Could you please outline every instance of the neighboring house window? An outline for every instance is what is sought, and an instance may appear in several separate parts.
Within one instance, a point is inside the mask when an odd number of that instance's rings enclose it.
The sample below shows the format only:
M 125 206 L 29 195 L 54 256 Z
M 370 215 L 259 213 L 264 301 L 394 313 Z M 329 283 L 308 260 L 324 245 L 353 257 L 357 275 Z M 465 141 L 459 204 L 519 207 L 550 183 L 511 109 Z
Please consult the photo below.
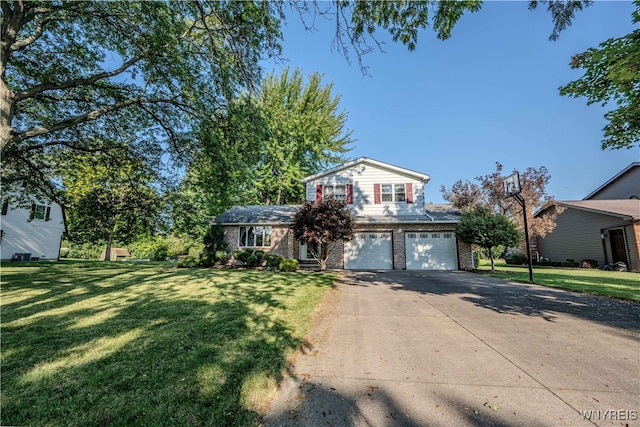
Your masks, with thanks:
M 50 221 L 50 210 L 51 210 L 50 206 L 46 206 L 42 205 L 32 204 L 31 211 L 30 220 L 37 220 Z
M 412 183 L 400 184 L 374 184 L 374 203 L 379 204 L 379 203 L 400 202 L 413 203 L 413 189 Z
M 258 247 L 271 246 L 272 227 L 268 226 L 253 226 L 251 227 L 240 227 L 239 234 L 239 246 L 244 247 Z
M 2 206 L 1 215 L 7 215 L 9 206 L 9 202 L 8 200 L 4 200 Z
M 332 198 L 338 200 L 342 200 L 347 202 L 347 204 L 353 204 L 353 185 L 351 184 L 323 185 L 319 184 L 316 187 L 316 202 L 322 202 L 323 198 Z

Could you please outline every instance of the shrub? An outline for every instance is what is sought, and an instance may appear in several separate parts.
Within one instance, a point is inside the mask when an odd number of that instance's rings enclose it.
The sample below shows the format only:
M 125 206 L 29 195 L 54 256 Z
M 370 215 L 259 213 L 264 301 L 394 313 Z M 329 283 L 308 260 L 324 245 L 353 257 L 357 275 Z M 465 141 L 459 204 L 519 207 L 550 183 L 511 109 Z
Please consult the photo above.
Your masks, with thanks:
M 238 250 L 233 253 L 234 260 L 235 259 L 239 261 L 244 264 L 248 264 L 248 258 L 252 255 L 252 251 L 248 250 Z
M 280 263 L 283 259 L 283 258 L 277 255 L 271 254 L 265 254 L 264 257 L 267 266 L 273 268 L 279 268 Z
M 196 257 L 186 256 L 181 259 L 178 263 L 178 267 L 183 268 L 191 268 L 195 267 L 199 265 L 199 261 Z
M 102 243 L 91 243 L 77 244 L 68 242 L 68 251 L 66 256 L 69 258 L 76 259 L 97 260 L 100 256 L 102 251 L 106 248 L 106 244 Z
M 506 257 L 505 260 L 507 264 L 520 265 L 524 264 L 526 261 L 524 254 L 518 253 L 513 253 Z
M 224 250 L 220 250 L 215 252 L 215 256 L 214 259 L 216 263 L 221 264 L 226 264 L 229 258 L 228 253 L 228 252 Z
M 283 271 L 292 272 L 297 271 L 299 267 L 299 264 L 298 260 L 294 259 L 282 259 L 279 265 L 279 270 Z
M 257 256 L 253 253 L 247 258 L 247 261 L 248 265 L 253 267 L 257 266 L 259 261 Z
M 579 265 L 580 264 L 574 261 L 576 260 L 572 259 L 567 259 L 566 261 L 561 263 L 561 266 L 564 267 L 578 267 Z
M 162 236 L 157 236 L 134 242 L 131 246 L 131 255 L 133 258 L 148 259 L 155 261 L 165 260 L 168 256 L 169 250 L 169 244 L 166 238 Z

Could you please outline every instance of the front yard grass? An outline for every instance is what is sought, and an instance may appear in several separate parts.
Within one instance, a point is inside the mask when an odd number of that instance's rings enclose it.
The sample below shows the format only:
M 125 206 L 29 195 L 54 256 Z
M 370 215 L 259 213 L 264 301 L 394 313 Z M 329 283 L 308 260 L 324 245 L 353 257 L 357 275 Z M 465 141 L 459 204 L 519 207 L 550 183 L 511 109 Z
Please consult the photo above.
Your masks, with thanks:
M 535 284 L 581 292 L 635 301 L 640 301 L 640 274 L 631 272 L 621 272 L 605 271 L 594 269 L 562 268 L 543 267 L 533 266 L 533 276 Z M 489 261 L 481 260 L 478 270 L 482 274 L 503 279 L 529 283 L 528 266 L 509 266 L 502 262 L 496 262 L 496 273 L 491 273 Z
M 296 349 L 302 346 L 315 309 L 336 278 L 332 274 L 280 273 L 248 270 L 178 269 L 169 264 L 147 263 L 63 262 L 59 263 L 3 264 L 1 272 L 1 425 L 57 426 L 152 425 L 254 425 L 266 408 L 289 361 Z

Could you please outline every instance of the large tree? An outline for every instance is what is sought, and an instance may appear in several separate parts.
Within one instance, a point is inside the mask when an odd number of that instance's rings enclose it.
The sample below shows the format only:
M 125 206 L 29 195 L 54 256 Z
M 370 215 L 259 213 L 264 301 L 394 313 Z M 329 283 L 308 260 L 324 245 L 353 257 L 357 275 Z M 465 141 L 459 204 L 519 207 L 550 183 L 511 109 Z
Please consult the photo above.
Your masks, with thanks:
M 338 243 L 351 240 L 355 226 L 355 220 L 345 201 L 336 200 L 332 198 L 327 198 L 320 202 L 305 202 L 295 215 L 292 227 L 294 238 L 299 241 L 304 242 L 309 246 L 311 254 L 318 263 L 321 270 L 325 270 L 328 258 Z
M 259 60 L 267 54 L 279 52 L 280 24 L 279 5 L 269 2 L 213 2 L 205 1 L 173 2 L 3 1 L 0 52 L 0 133 L 3 187 L 15 181 L 20 186 L 53 191 L 60 153 L 65 151 L 86 152 L 115 152 L 113 142 L 125 143 L 130 150 L 157 160 L 166 152 L 179 156 L 188 156 L 202 120 L 206 119 L 241 87 L 251 87 L 260 77 Z
M 309 75 L 306 82 L 301 70 L 297 69 L 290 73 L 288 67 L 280 75 L 270 74 L 263 83 L 257 101 L 269 129 L 261 149 L 260 158 L 256 165 L 255 196 L 259 204 L 293 204 L 300 203 L 305 199 L 304 188 L 300 183 L 300 179 L 343 161 L 342 154 L 349 150 L 348 146 L 352 141 L 351 132 L 345 129 L 346 114 L 339 110 L 340 94 L 332 94 L 333 84 L 322 85 L 322 75 L 315 73 Z
M 560 88 L 561 95 L 576 97 L 586 97 L 588 105 L 596 103 L 606 107 L 610 104 L 615 104 L 615 108 L 604 115 L 608 122 L 604 128 L 604 138 L 602 142 L 602 149 L 634 148 L 640 144 L 640 28 L 621 38 L 612 38 L 600 44 L 598 48 L 591 48 L 584 52 L 573 56 L 570 66 L 575 69 L 582 69 L 586 72 L 582 77 Z M 634 23 L 640 23 L 640 1 L 637 0 L 632 19 Z
M 489 254 L 491 262 L 491 270 L 495 271 L 494 264 L 493 248 L 499 246 L 505 246 L 507 247 L 517 245 L 522 239 L 522 235 L 517 229 L 516 223 L 505 215 L 496 213 L 486 207 L 479 206 L 472 209 L 469 209 L 464 212 L 456 229 L 456 236 L 463 242 L 476 245 L 486 249 Z
M 519 230 L 524 231 L 524 221 L 521 205 L 512 197 L 506 197 L 503 190 L 504 166 L 496 161 L 496 169 L 493 173 L 475 177 L 476 183 L 466 180 L 459 180 L 449 188 L 442 186 L 441 190 L 444 199 L 448 201 L 458 208 L 464 210 L 480 207 L 488 208 L 497 214 L 505 214 L 517 222 Z M 554 198 L 546 192 L 546 187 L 550 179 L 550 175 L 546 167 L 542 166 L 538 168 L 529 167 L 520 173 L 520 178 L 522 190 L 520 194 L 525 201 L 529 233 L 532 238 L 543 237 L 555 227 L 555 220 L 558 213 L 544 218 L 534 217 L 534 213 L 545 206 L 554 202 Z M 527 254 L 527 250 L 522 251 Z
M 65 189 L 64 196 L 69 240 L 78 243 L 106 243 L 109 250 L 114 239 L 127 244 L 141 236 L 153 234 L 158 223 L 161 206 L 161 200 L 153 184 L 155 180 L 154 173 L 146 169 L 144 163 L 132 158 L 116 162 L 109 155 L 92 153 L 79 156 L 74 156 L 67 160 L 67 167 L 61 183 Z M 111 253 L 107 249 L 107 261 Z

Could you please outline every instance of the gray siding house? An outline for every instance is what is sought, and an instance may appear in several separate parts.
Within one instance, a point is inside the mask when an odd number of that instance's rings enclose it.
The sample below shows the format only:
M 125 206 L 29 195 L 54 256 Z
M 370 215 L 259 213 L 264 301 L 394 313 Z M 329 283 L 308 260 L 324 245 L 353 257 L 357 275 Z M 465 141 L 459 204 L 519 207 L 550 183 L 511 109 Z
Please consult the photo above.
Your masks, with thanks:
M 610 179 L 597 189 L 585 197 L 583 200 L 605 200 L 628 199 L 640 199 L 640 162 L 634 162 Z
M 339 269 L 372 269 L 381 270 L 426 269 L 451 270 L 472 268 L 471 246 L 457 240 L 455 233 L 460 213 L 449 205 L 425 204 L 425 186 L 431 178 L 427 175 L 364 157 L 343 164 L 303 179 L 307 201 L 320 201 L 325 198 L 335 198 L 346 201 L 356 219 L 356 229 L 352 240 L 337 246 L 328 259 L 327 267 Z M 312 257 L 305 244 L 294 239 L 290 227 L 299 206 L 243 206 L 235 207 L 219 215 L 213 220 L 222 224 L 230 250 L 252 248 L 305 262 L 311 261 Z
M 580 201 L 560 201 L 537 212 L 535 216 L 542 216 L 554 211 L 559 206 L 565 209 L 557 216 L 555 229 L 543 238 L 538 238 L 537 243 L 540 256 L 555 261 L 595 259 L 600 267 L 622 261 L 632 271 L 640 271 L 640 187 L 640 162 L 634 162 L 607 181 Z
M 631 271 L 640 271 L 640 200 L 627 199 L 625 200 L 598 200 L 564 201 L 556 203 L 564 209 L 557 217 L 555 229 L 543 238 L 538 238 L 538 251 L 542 257 L 548 258 L 552 261 L 564 261 L 568 259 L 573 259 L 579 262 L 586 259 L 592 259 L 597 261 L 599 266 L 609 265 L 620 261 L 625 263 Z M 536 216 L 546 215 L 557 209 L 555 204 L 537 213 Z

